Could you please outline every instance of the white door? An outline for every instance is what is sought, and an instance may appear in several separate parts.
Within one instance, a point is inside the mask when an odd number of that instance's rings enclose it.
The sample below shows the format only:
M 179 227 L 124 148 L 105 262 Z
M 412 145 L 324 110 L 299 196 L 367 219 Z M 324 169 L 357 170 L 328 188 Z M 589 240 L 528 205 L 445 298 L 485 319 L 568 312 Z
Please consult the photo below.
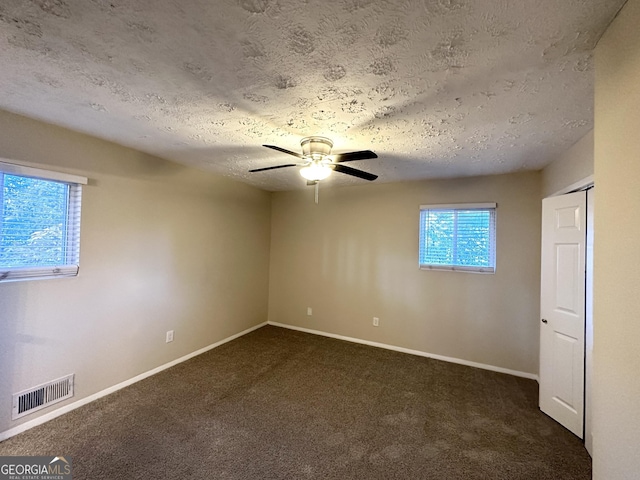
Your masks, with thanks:
M 540 409 L 579 437 L 583 439 L 584 407 L 585 290 L 586 228 L 586 191 L 543 199 L 542 220 L 541 317 L 540 332 L 540 378 L 539 401 Z

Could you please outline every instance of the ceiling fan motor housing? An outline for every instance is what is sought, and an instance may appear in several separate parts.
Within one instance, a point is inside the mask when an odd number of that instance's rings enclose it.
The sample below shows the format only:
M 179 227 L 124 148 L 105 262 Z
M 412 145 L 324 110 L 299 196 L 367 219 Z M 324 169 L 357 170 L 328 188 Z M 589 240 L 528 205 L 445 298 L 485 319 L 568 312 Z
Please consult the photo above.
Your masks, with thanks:
M 306 137 L 301 140 L 301 146 L 304 157 L 317 161 L 322 159 L 330 154 L 334 143 L 329 139 L 325 137 L 315 136 L 309 136 L 311 137 Z

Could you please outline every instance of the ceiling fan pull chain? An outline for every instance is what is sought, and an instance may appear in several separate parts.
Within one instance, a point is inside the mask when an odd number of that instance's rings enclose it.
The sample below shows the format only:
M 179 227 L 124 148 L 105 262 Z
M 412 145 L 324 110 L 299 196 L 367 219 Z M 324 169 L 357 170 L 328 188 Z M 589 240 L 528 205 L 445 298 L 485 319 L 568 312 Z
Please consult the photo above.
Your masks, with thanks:
M 315 204 L 318 204 L 319 202 L 319 186 L 320 182 L 316 182 L 315 185 Z

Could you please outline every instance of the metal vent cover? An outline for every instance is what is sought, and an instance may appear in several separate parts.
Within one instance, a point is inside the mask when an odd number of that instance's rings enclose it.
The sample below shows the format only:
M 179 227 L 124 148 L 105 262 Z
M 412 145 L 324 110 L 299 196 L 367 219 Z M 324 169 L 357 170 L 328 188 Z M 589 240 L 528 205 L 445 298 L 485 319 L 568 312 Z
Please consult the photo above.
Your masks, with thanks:
M 66 376 L 31 388 L 12 395 L 12 420 L 14 420 L 71 397 L 74 395 L 74 373 Z

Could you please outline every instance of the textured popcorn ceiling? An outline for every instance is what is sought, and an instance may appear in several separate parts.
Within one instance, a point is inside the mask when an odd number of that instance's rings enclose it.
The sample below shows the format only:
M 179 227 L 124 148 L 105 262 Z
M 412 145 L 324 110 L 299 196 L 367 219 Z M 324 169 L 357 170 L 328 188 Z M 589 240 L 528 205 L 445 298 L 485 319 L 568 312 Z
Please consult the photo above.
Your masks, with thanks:
M 380 158 L 349 164 L 381 176 L 376 182 L 500 173 L 541 168 L 593 127 L 593 82 L 592 49 L 625 0 L 339 0 L 1 0 L 0 5 L 0 107 L 221 174 L 269 190 L 301 188 L 305 185 L 296 168 L 248 174 L 249 169 L 288 163 L 295 158 L 259 146 L 267 142 L 298 152 L 301 137 L 322 134 L 334 140 L 334 152 L 373 149 Z M 345 185 L 367 182 L 334 172 L 326 184 Z

